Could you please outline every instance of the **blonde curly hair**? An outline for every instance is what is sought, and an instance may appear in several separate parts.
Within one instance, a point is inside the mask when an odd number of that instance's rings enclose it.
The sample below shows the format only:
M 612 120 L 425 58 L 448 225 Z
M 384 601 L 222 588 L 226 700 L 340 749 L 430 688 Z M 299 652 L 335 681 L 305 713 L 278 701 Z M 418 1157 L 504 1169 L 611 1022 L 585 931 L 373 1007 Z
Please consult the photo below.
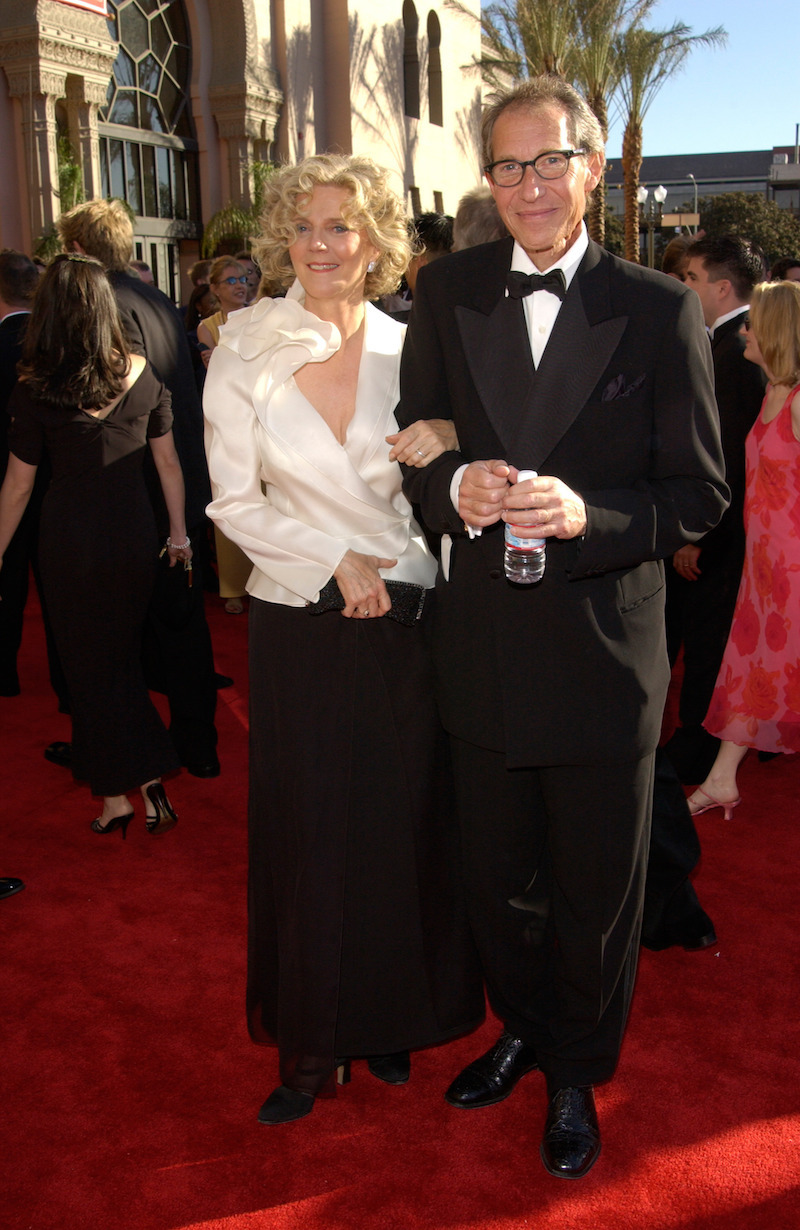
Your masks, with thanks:
M 260 221 L 261 233 L 253 245 L 253 255 L 261 270 L 264 282 L 287 289 L 296 278 L 287 249 L 297 238 L 295 222 L 302 209 L 302 199 L 310 196 L 317 186 L 341 187 L 350 194 L 342 208 L 342 220 L 354 229 L 365 231 L 370 243 L 380 251 L 373 270 L 366 275 L 364 298 L 371 300 L 396 290 L 413 254 L 407 216 L 402 200 L 389 184 L 389 172 L 366 157 L 321 154 L 308 157 L 297 165 L 284 167 L 269 179 L 265 186 L 265 201 Z

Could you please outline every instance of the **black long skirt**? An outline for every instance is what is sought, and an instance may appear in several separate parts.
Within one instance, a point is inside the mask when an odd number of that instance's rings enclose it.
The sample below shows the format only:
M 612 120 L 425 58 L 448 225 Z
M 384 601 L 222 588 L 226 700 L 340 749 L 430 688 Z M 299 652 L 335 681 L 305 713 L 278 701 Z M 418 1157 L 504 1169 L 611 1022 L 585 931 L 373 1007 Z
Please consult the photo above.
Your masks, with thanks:
M 463 902 L 447 743 L 436 714 L 424 626 L 406 628 L 389 619 L 357 620 L 252 600 L 250 608 L 250 826 L 248 1020 L 254 1041 L 278 1043 L 282 1084 L 316 1095 L 327 1088 L 338 1058 L 386 1054 L 435 1044 L 477 1026 L 484 1016 L 483 992 Z

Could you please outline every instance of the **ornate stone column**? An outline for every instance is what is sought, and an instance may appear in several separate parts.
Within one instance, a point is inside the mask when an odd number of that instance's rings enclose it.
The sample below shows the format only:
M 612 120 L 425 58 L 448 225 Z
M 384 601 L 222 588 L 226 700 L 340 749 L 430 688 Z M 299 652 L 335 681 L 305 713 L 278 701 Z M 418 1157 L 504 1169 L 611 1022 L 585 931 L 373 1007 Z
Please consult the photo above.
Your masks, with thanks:
M 101 16 L 49 0 L 3 0 L 8 6 L 8 17 L 4 6 L 4 30 L 0 45 L 0 62 L 8 77 L 10 95 L 20 99 L 22 107 L 22 151 L 26 168 L 26 183 L 32 243 L 60 214 L 57 145 L 56 102 L 66 98 L 69 134 L 77 157 L 82 160 L 86 193 L 89 197 L 100 193 L 97 109 L 104 101 L 118 46 L 109 38 L 106 22 Z
M 231 90 L 217 89 L 210 92 L 212 110 L 216 120 L 220 137 L 227 142 L 228 156 L 228 180 L 229 200 L 247 207 L 253 203 L 253 179 L 251 165 L 256 157 L 264 157 L 265 150 L 273 139 L 283 94 L 276 87 L 268 89 L 240 88 Z
M 82 167 L 84 193 L 87 200 L 102 196 L 102 187 L 99 150 L 98 111 L 106 102 L 107 86 L 104 82 L 71 75 L 66 79 L 66 99 L 69 139 Z
M 22 137 L 27 173 L 27 187 L 30 206 L 31 237 L 35 237 L 55 222 L 60 213 L 55 103 L 64 94 L 66 75 L 44 71 L 30 64 L 26 69 L 10 73 L 7 68 L 10 95 L 22 99 Z

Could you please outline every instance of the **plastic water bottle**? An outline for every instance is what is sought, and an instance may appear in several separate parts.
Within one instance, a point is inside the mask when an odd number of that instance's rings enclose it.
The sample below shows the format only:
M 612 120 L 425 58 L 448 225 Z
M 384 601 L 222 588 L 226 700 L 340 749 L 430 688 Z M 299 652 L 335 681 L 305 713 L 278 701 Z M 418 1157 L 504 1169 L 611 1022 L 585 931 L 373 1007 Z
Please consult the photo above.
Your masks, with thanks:
M 518 527 L 506 522 L 505 533 L 504 566 L 506 579 L 517 584 L 533 584 L 541 581 L 545 570 L 546 555 L 545 540 L 519 536 L 519 529 L 526 529 L 529 527 Z M 532 470 L 521 470 L 518 474 L 518 483 L 537 476 L 537 472 Z

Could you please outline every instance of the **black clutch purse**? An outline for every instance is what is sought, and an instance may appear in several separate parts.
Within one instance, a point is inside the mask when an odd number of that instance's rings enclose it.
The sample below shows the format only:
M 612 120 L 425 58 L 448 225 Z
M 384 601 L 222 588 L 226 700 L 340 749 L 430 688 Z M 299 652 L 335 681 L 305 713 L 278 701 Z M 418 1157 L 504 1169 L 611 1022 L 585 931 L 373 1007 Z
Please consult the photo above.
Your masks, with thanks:
M 426 588 L 417 584 L 386 579 L 385 585 L 392 604 L 390 611 L 384 616 L 405 626 L 413 627 L 421 617 L 425 599 Z M 346 604 L 335 578 L 331 578 L 320 592 L 318 600 L 313 603 L 307 603 L 307 610 L 313 615 L 319 615 L 329 611 L 342 611 Z

